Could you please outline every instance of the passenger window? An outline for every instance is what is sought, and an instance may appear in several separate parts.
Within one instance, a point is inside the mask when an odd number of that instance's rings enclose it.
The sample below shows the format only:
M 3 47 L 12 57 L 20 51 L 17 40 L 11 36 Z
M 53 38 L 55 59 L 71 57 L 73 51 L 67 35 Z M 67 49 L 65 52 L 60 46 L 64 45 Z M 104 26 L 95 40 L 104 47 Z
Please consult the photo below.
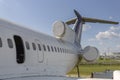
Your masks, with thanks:
M 59 47 L 57 48 L 58 50 L 59 53 Z
M 54 52 L 52 45 L 51 48 L 52 52 Z
M 55 52 L 57 52 L 56 46 L 55 48 L 54 46 Z
M 60 47 L 60 51 L 62 54 L 62 49 Z
M 49 52 L 50 50 L 50 49 L 48 45 L 47 46 Z
M 38 46 L 38 47 L 41 52 L 41 47 L 39 43 Z
M 2 41 L 0 37 L 0 47 L 2 47 Z
M 46 51 L 46 48 L 44 44 L 43 47 L 44 51 Z
M 13 48 L 13 43 L 11 39 L 7 39 L 9 48 Z
M 33 44 L 32 42 L 33 50 L 36 50 L 36 46 L 34 42 Z
M 25 45 L 26 43 L 26 47 L 29 51 L 30 47 L 30 46 L 28 42 L 26 40 Z
M 59 48 L 60 53 L 61 51 L 61 49 Z

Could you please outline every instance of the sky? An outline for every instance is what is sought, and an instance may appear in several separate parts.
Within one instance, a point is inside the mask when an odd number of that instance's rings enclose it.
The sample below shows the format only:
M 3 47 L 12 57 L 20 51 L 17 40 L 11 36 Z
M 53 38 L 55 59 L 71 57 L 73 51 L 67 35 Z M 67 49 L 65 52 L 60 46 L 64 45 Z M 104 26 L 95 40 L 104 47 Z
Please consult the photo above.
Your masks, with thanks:
M 66 21 L 70 19 L 75 17 L 75 15 L 73 11 L 75 9 L 83 16 L 88 17 L 101 19 L 117 21 L 120 22 L 120 0 L 68 0 L 70 1 L 66 0 L 0 0 L 0 18 L 17 23 L 31 29 L 47 34 L 53 36 L 52 30 L 52 26 L 55 21 L 57 20 Z M 83 47 L 84 49 L 84 47 L 89 45 L 94 46 L 98 48 L 100 52 L 108 52 L 106 51 L 115 52 L 120 52 L 120 25 L 101 24 L 86 23 L 83 27 L 82 41 L 81 43 Z

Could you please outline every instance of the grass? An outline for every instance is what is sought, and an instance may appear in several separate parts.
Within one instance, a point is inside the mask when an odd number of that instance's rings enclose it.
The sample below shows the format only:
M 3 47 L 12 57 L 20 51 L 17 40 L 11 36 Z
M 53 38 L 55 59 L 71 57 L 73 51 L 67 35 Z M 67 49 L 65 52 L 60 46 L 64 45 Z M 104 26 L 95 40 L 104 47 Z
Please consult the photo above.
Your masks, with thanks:
M 81 77 L 88 76 L 90 77 L 92 72 L 102 72 L 106 70 L 120 70 L 120 62 L 117 61 L 112 59 L 103 60 L 99 59 L 98 61 L 94 63 L 90 63 L 83 61 L 81 62 L 79 66 L 80 72 Z M 77 71 L 76 66 L 72 71 L 67 74 L 69 75 L 73 75 L 77 76 Z

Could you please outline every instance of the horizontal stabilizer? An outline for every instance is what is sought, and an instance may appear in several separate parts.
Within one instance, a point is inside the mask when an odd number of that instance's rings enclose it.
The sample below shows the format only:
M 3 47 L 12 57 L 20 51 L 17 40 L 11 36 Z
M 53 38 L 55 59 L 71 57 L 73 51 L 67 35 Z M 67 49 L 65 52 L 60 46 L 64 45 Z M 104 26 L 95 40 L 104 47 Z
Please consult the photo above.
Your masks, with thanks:
M 119 24 L 119 22 L 117 22 L 105 20 L 92 18 L 82 17 L 82 21 L 85 22 L 98 23 L 111 24 Z M 72 19 L 66 22 L 66 24 L 71 25 L 69 24 L 74 24 L 76 22 L 77 18 L 73 18 L 75 19 Z

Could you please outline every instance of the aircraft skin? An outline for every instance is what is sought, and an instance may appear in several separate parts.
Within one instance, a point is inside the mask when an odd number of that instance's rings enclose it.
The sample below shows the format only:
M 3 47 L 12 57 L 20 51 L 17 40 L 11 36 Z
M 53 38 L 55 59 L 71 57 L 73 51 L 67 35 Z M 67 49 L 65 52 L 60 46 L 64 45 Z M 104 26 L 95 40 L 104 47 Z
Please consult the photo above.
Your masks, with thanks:
M 77 55 L 77 49 L 73 46 L 76 46 L 72 43 L 66 42 L 67 41 L 62 41 L 58 39 L 52 37 L 44 34 L 32 31 L 33 30 L 26 29 L 22 27 L 18 27 L 18 25 L 15 25 L 11 23 L 1 20 L 0 21 L 0 37 L 2 42 L 2 46 L 0 49 L 0 78 L 4 77 L 3 76 L 7 78 L 8 74 L 10 77 L 10 75 L 15 76 L 24 74 L 25 75 L 35 74 L 38 75 L 50 75 L 63 76 L 74 67 L 77 62 L 78 55 L 77 57 L 76 53 Z M 22 63 L 17 63 L 16 55 L 17 55 L 15 43 L 14 36 L 18 36 L 22 39 L 24 47 L 25 61 Z M 13 44 L 13 48 L 9 48 L 7 40 L 10 39 L 11 39 Z M 26 47 L 26 42 L 29 42 L 30 49 L 28 50 Z M 32 43 L 35 43 L 36 49 L 35 51 L 33 48 Z M 41 47 L 41 50 L 39 50 L 38 45 L 39 43 Z M 46 48 L 46 52 L 43 48 L 43 46 L 44 44 Z M 50 50 L 49 52 L 47 46 L 49 46 Z M 53 47 L 53 51 L 52 52 L 51 46 Z M 54 48 L 54 47 L 56 47 L 56 52 Z M 58 49 L 59 47 L 59 51 L 58 53 Z
M 37 32 L 34 31 L 15 24 L 4 20 L 0 19 L 0 80 L 64 80 L 78 80 L 78 78 L 69 78 L 65 77 L 66 73 L 67 73 L 72 69 L 73 69 L 78 62 L 79 58 L 79 55 L 83 54 L 79 52 L 83 49 L 81 49 L 81 45 L 76 44 L 75 41 L 76 37 L 75 36 L 76 34 L 74 30 L 71 29 L 70 28 L 68 33 L 66 33 L 66 36 L 62 38 L 57 38 L 49 36 L 48 35 Z M 82 80 L 84 79 L 79 79 Z

